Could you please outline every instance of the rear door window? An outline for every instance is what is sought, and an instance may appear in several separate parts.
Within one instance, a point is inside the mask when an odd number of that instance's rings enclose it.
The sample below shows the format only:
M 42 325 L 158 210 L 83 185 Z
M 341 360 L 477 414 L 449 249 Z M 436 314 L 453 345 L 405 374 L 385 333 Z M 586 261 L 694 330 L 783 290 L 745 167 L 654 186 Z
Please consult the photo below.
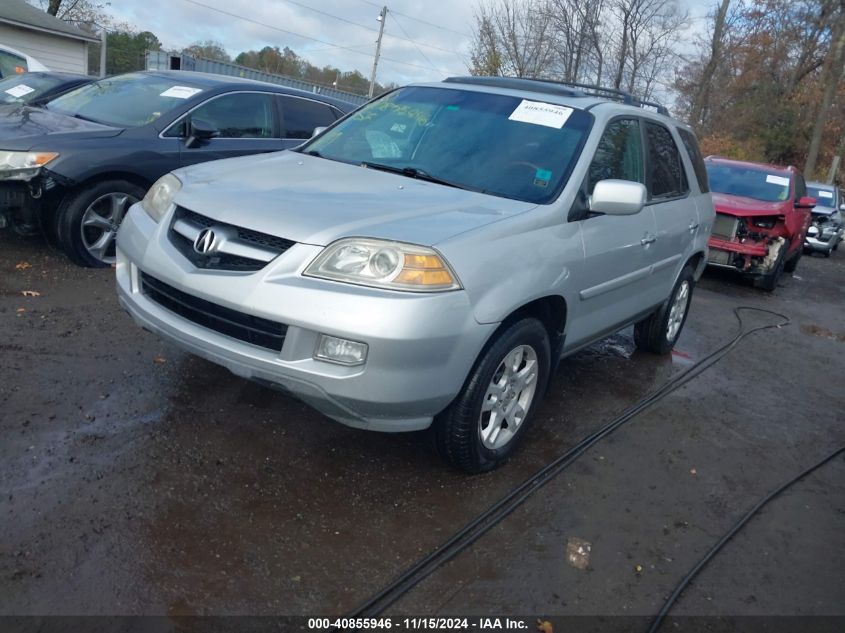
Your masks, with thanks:
M 689 157 L 694 169 L 699 188 L 702 193 L 706 193 L 710 191 L 706 168 L 698 144 L 697 140 L 691 132 L 682 128 L 676 128 Z
M 664 125 L 650 121 L 646 121 L 645 126 L 648 148 L 647 153 L 648 159 L 646 184 L 650 199 L 664 199 L 682 196 L 689 192 L 688 184 L 678 148 L 669 130 Z
M 293 139 L 308 139 L 312 137 L 315 128 L 329 126 L 338 119 L 332 108 L 326 104 L 312 100 L 295 97 L 283 96 L 278 98 L 281 105 L 283 124 L 282 138 Z
M 588 193 L 592 194 L 595 184 L 601 180 L 610 179 L 628 180 L 641 183 L 645 183 L 642 138 L 639 120 L 635 118 L 627 118 L 613 121 L 607 126 L 601 138 L 589 170 Z

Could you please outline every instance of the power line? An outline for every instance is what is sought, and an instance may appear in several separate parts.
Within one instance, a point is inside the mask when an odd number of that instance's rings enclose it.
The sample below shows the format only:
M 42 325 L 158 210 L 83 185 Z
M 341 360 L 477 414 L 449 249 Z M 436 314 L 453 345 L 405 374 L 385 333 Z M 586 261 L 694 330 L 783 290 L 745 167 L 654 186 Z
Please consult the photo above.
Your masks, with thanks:
M 438 68 L 436 67 L 422 51 L 419 47 L 415 41 L 411 40 L 407 32 L 395 16 L 391 15 L 392 18 L 399 28 L 405 34 L 408 39 L 414 46 L 420 54 L 425 60 L 434 70 L 438 72 L 443 72 Z
M 309 36 L 298 33 L 268 24 L 203 3 L 196 0 L 182 0 L 184 1 L 225 15 L 248 22 L 279 32 L 324 44 L 330 47 L 348 51 L 353 53 L 370 57 L 370 55 L 366 53 L 347 46 L 339 45 L 332 42 Z M 430 71 L 428 67 L 385 57 L 382 57 L 382 60 L 393 63 L 425 70 Z
M 370 27 L 366 25 L 335 14 L 330 13 L 325 11 L 305 4 L 296 0 L 282 0 L 282 1 L 346 23 L 370 31 L 374 33 L 378 33 L 378 29 Z M 452 54 L 461 55 L 456 51 L 447 49 L 425 43 L 420 45 L 436 50 Z M 410 42 L 416 46 L 417 44 L 406 34 L 405 38 L 388 33 L 383 34 L 392 38 Z
M 461 35 L 468 38 L 472 37 L 471 35 L 461 31 L 459 31 L 418 18 L 395 10 L 391 8 L 391 13 L 397 14 L 417 22 L 425 24 L 429 26 Z M 370 0 L 362 0 L 360 1 L 375 7 L 380 8 L 380 5 Z

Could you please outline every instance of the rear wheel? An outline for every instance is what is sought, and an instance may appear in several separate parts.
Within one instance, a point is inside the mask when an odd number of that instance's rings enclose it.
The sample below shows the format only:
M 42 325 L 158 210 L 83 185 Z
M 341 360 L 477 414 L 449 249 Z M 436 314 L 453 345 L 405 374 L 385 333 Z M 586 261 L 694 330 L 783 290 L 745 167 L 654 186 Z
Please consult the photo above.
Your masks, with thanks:
M 62 204 L 57 214 L 57 232 L 59 244 L 71 260 L 78 265 L 90 267 L 107 267 L 115 262 L 115 240 L 120 223 L 130 206 L 142 198 L 145 193 L 143 188 L 131 182 L 123 180 L 108 180 L 90 184 L 66 199 Z
M 638 349 L 661 355 L 669 353 L 680 335 L 688 313 L 695 282 L 693 267 L 687 266 L 682 271 L 668 300 L 656 311 L 635 325 L 634 336 L 635 343 Z
M 482 354 L 473 368 L 462 390 L 450 406 L 436 417 L 433 429 L 437 450 L 447 462 L 469 473 L 477 473 L 491 470 L 501 464 L 513 453 L 544 393 L 550 372 L 550 345 L 547 331 L 541 322 L 533 318 L 525 318 L 508 326 Z

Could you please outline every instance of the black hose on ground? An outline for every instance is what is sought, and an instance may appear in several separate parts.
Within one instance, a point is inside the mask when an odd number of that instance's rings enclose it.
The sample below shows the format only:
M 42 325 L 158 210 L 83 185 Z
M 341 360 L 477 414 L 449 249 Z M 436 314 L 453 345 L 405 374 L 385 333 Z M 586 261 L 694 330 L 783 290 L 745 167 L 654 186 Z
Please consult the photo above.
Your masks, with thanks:
M 628 422 L 645 409 L 668 395 L 711 367 L 727 354 L 744 338 L 758 331 L 787 326 L 790 322 L 789 317 L 770 310 L 747 306 L 734 307 L 733 312 L 739 323 L 739 331 L 734 338 L 675 376 L 643 398 L 612 421 L 586 437 L 565 453 L 542 468 L 509 492 L 459 530 L 440 546 L 409 567 L 386 587 L 369 598 L 350 614 L 349 618 L 373 617 L 378 615 L 441 566 L 452 559 L 510 514 L 533 494 L 573 463 L 585 452 L 605 437 Z M 744 330 L 741 313 L 754 311 L 779 317 L 781 321 Z
M 647 633 L 655 633 L 660 627 L 672 607 L 688 584 L 742 528 L 754 515 L 773 499 L 799 481 L 841 454 L 845 451 L 845 445 L 838 449 L 768 494 L 750 509 L 703 557 L 681 581 L 667 600 L 649 628 Z

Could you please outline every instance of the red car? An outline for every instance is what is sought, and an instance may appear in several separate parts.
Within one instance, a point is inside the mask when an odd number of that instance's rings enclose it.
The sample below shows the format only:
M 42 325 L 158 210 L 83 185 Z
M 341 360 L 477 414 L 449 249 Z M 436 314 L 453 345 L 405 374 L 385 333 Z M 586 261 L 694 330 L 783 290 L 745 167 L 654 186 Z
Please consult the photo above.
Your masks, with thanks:
M 808 197 L 803 176 L 796 168 L 733 160 L 717 157 L 709 157 L 705 160 L 716 216 L 709 241 L 708 265 L 733 269 L 754 280 L 755 285 L 769 291 L 774 290 L 782 273 L 794 271 L 803 252 L 804 238 L 811 221 L 811 211 L 817 200 Z

